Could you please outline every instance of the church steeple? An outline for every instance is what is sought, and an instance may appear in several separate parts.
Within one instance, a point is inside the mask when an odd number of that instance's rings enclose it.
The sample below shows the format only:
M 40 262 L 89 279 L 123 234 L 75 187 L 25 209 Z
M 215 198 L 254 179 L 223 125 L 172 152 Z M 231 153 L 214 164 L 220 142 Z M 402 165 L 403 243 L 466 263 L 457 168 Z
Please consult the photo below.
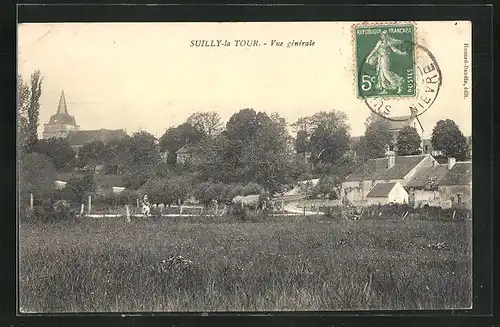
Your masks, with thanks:
M 67 107 L 65 97 L 64 90 L 62 90 L 58 107 L 57 114 L 63 114 L 68 115 Z

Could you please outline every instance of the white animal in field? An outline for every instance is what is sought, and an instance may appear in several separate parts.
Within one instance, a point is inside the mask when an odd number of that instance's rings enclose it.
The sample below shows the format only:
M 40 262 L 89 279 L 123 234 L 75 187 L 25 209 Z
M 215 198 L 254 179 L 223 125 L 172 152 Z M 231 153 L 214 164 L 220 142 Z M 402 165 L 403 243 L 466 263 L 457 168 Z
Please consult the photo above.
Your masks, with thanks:
M 237 196 L 233 198 L 232 202 L 234 206 L 242 208 L 246 208 L 256 210 L 266 209 L 267 205 L 267 201 L 265 200 L 261 200 L 260 196 L 258 195 L 248 195 L 246 196 Z
M 143 204 L 141 210 L 141 214 L 148 216 L 149 216 L 151 211 L 151 207 L 148 205 L 144 203 Z

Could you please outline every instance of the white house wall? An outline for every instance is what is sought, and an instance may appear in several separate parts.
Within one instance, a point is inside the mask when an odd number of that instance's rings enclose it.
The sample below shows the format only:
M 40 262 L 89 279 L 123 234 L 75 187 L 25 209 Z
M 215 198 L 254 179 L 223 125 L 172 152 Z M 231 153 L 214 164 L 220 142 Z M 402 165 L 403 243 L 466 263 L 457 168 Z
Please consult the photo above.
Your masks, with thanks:
M 391 203 L 398 203 L 402 204 L 407 203 L 409 199 L 408 194 L 405 189 L 400 185 L 402 184 L 397 183 L 392 189 L 389 193 L 388 198 L 388 202 Z

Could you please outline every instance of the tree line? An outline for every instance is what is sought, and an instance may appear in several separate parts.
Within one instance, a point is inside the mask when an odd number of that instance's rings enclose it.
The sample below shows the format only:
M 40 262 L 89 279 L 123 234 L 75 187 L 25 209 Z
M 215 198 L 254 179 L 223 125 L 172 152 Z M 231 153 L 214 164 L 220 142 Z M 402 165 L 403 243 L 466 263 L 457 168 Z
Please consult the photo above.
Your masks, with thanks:
M 315 192 L 317 196 L 334 198 L 339 195 L 340 186 L 345 177 L 369 158 L 384 157 L 388 146 L 394 145 L 398 155 L 421 154 L 421 139 L 415 128 L 406 125 L 393 140 L 387 120 L 375 115 L 370 116 L 363 136 L 359 139 L 351 138 L 347 115 L 339 110 L 322 111 L 310 116 L 302 117 L 290 124 L 277 113 L 270 114 L 250 108 L 242 109 L 232 115 L 225 125 L 217 111 L 202 111 L 194 113 L 180 125 L 167 128 L 158 140 L 150 133 L 143 131 L 106 143 L 96 141 L 83 145 L 77 155 L 64 138 L 38 139 L 37 130 L 43 78 L 38 70 L 32 75 L 29 84 L 18 78 L 18 114 L 19 158 L 21 169 L 21 187 L 26 191 L 47 188 L 57 170 L 89 167 L 93 169 L 101 165 L 109 169 L 111 173 L 123 175 L 127 188 L 164 194 L 177 192 L 172 198 L 194 193 L 203 198 L 219 189 L 238 190 L 250 185 L 259 185 L 262 191 L 274 195 L 285 191 L 297 181 L 320 177 L 320 182 Z M 440 120 L 433 129 L 431 141 L 434 148 L 442 150 L 445 156 L 453 156 L 460 160 L 469 159 L 469 146 L 465 137 L 452 120 Z M 186 161 L 178 162 L 176 153 L 183 147 L 188 148 L 191 157 Z M 233 190 L 220 193 L 233 194 Z

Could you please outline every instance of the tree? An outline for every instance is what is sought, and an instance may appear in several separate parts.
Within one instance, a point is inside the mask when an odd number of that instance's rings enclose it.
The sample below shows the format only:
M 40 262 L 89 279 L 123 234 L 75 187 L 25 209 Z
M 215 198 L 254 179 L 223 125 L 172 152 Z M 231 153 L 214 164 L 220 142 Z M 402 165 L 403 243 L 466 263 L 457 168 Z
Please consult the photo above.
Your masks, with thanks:
M 388 145 L 390 145 L 392 141 L 392 137 L 389 130 L 389 122 L 385 119 L 381 118 L 377 118 L 372 120 L 367 126 L 364 137 L 362 139 L 362 147 L 364 155 L 369 158 L 377 158 L 385 156 L 385 153 Z
M 259 117 L 254 109 L 244 109 L 236 113 L 231 117 L 226 125 L 226 129 L 228 137 L 231 138 L 238 139 L 244 142 L 249 142 L 257 130 L 259 125 L 263 123 L 264 120 L 269 119 L 265 113 L 259 113 Z
M 199 130 L 187 122 L 175 127 L 168 128 L 164 134 L 160 139 L 160 147 L 162 150 L 166 150 L 170 153 L 174 153 L 179 150 L 182 146 L 189 145 L 196 145 L 202 140 L 204 136 L 203 132 Z
M 213 137 L 221 133 L 223 129 L 222 119 L 218 113 L 214 111 L 210 112 L 197 112 L 193 114 L 187 119 L 186 123 L 195 128 L 205 136 Z
M 18 75 L 18 79 L 17 83 L 18 91 L 17 97 L 18 101 L 18 128 L 20 144 L 20 153 L 22 157 L 25 153 L 35 152 L 38 138 L 37 131 L 39 123 L 39 114 L 40 104 L 39 100 L 42 93 L 42 82 L 43 78 L 40 71 L 36 70 L 31 76 L 30 82 L 30 86 L 24 82 L 21 75 Z
M 401 156 L 421 154 L 421 140 L 420 136 L 415 128 L 410 126 L 404 126 L 399 132 L 397 136 L 396 145 L 397 153 Z
M 257 124 L 253 135 L 244 148 L 242 159 L 243 176 L 242 180 L 246 182 L 255 182 L 263 186 L 265 190 L 273 194 L 281 191 L 284 185 L 290 182 L 290 178 L 293 171 L 292 162 L 293 155 L 292 150 L 292 141 L 287 131 L 285 119 L 275 114 L 270 118 L 264 113 L 259 113 L 256 120 Z
M 466 137 L 462 133 L 456 123 L 453 120 L 447 119 L 438 121 L 432 132 L 431 141 L 433 148 L 442 151 L 445 156 L 450 157 L 454 157 L 458 160 L 464 160 L 469 159 L 469 149 Z
M 311 160 L 316 164 L 320 162 L 333 162 L 342 157 L 349 148 L 349 127 L 347 123 L 347 116 L 342 112 L 333 110 L 329 112 L 323 111 L 309 117 L 304 117 L 298 120 L 293 126 L 299 127 L 298 137 L 296 143 L 296 149 L 309 149 L 312 151 Z
M 132 137 L 125 139 L 125 149 L 124 171 L 127 175 L 126 182 L 127 186 L 131 188 L 137 189 L 144 183 L 155 175 L 158 166 L 161 162 L 155 137 L 151 134 L 144 131 L 133 133 Z
M 97 165 L 103 164 L 106 161 L 108 152 L 105 144 L 102 141 L 98 140 L 83 145 L 80 149 L 78 155 L 78 162 L 81 167 L 86 166 L 92 166 L 94 171 Z
M 70 179 L 63 190 L 63 197 L 67 200 L 76 202 L 80 203 L 85 200 L 87 195 L 96 191 L 96 185 L 92 175 L 86 175 L 82 177 L 75 177 Z
M 54 184 L 56 177 L 55 168 L 50 158 L 45 155 L 36 153 L 28 153 L 22 160 L 20 170 L 19 189 L 20 187 L 20 199 L 23 203 L 29 198 L 29 194 L 32 193 L 35 199 L 48 198 L 54 193 Z
M 308 133 L 304 130 L 300 130 L 297 132 L 297 136 L 295 140 L 295 149 L 297 153 L 299 153 L 303 154 L 310 151 L 309 141 L 309 137 Z
M 36 148 L 37 152 L 45 155 L 52 159 L 53 162 L 56 169 L 60 169 L 66 167 L 69 163 L 73 161 L 75 157 L 75 152 L 70 145 L 68 141 L 62 138 L 55 138 L 38 140 Z

